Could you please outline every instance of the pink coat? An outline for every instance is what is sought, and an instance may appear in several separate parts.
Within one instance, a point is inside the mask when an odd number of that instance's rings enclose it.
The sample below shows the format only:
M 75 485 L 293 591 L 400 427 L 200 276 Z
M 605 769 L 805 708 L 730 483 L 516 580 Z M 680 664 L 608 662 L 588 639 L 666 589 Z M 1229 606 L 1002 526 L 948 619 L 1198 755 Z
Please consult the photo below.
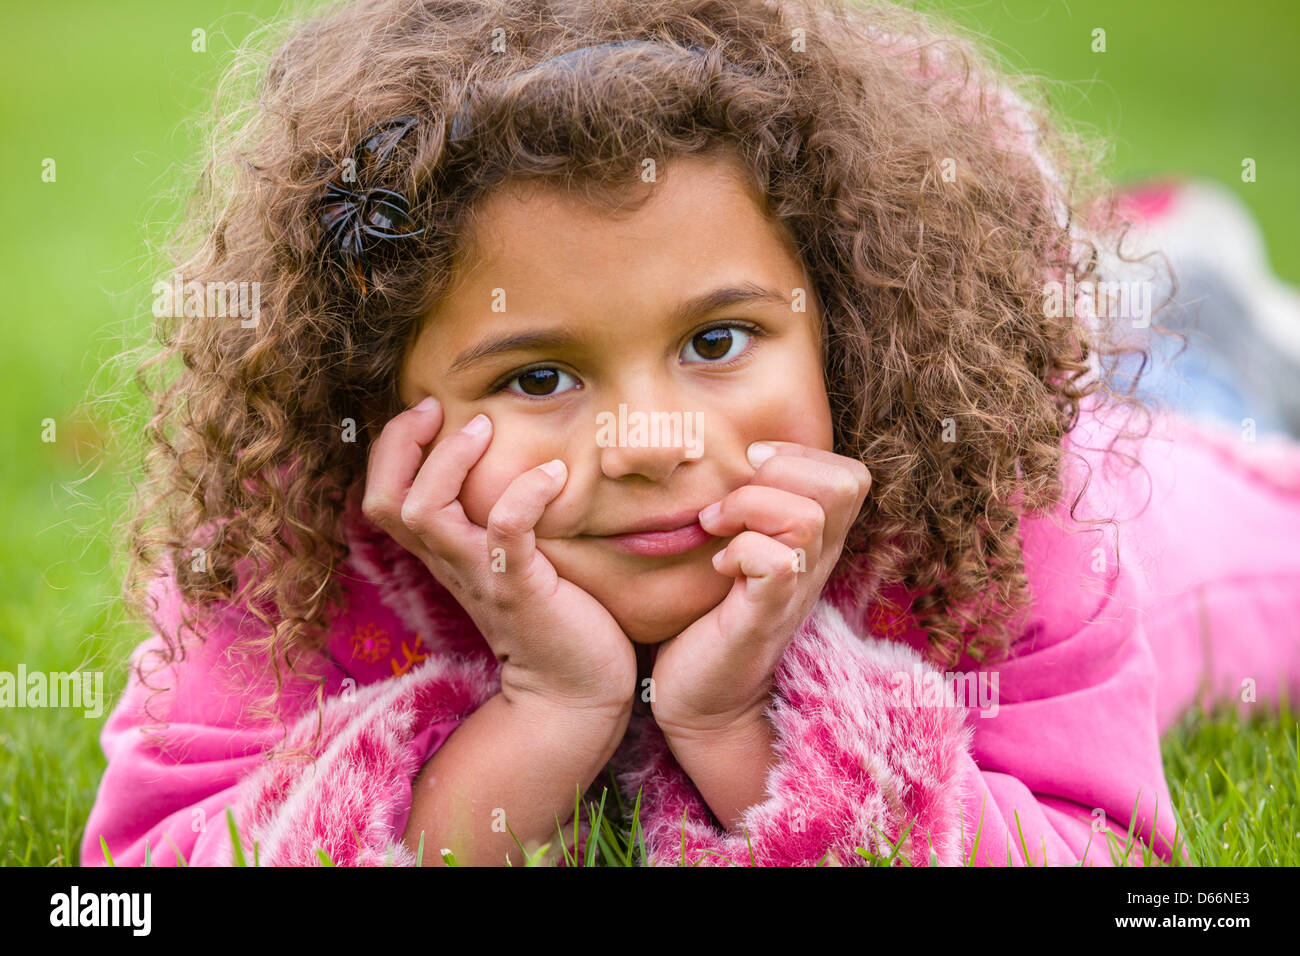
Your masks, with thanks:
M 781 660 L 769 710 L 780 758 L 768 770 L 765 799 L 744 814 L 750 841 L 722 830 L 651 719 L 636 713 L 610 767 L 630 808 L 639 788 L 646 849 L 656 864 L 675 864 L 681 857 L 684 812 L 686 862 L 725 863 L 777 865 L 813 865 L 831 854 L 846 866 L 864 862 L 854 848 L 885 850 L 907 830 L 902 852 L 914 864 L 1114 863 L 1104 830 L 1122 842 L 1133 821 L 1132 863 L 1148 848 L 1161 860 L 1171 860 L 1177 820 L 1160 759 L 1160 733 L 1194 700 L 1243 699 L 1242 709 L 1274 701 L 1283 688 L 1300 700 L 1300 445 L 1262 437 L 1255 443 L 1178 418 L 1162 418 L 1140 449 L 1144 468 L 1127 472 L 1102 456 L 1111 434 L 1101 420 L 1087 415 L 1066 440 L 1094 469 L 1078 517 L 1115 516 L 1118 524 L 1070 525 L 1067 507 L 1021 524 L 1033 600 L 1010 659 L 982 668 L 965 659 L 958 670 L 975 680 L 948 688 L 938 668 L 920 657 L 924 634 L 858 596 L 870 582 L 862 569 L 833 578 Z M 328 655 L 317 659 L 326 694 L 313 760 L 267 760 L 276 747 L 307 744 L 318 729 L 317 705 L 305 680 L 287 681 L 278 703 L 278 721 L 246 712 L 252 681 L 232 645 L 241 634 L 242 614 L 231 609 L 203 645 L 195 645 L 148 704 L 168 725 L 153 728 L 141 709 L 151 692 L 132 681 L 101 732 L 108 763 L 83 839 L 82 863 L 102 864 L 101 836 L 118 864 L 141 864 L 148 845 L 154 864 L 228 865 L 233 855 L 224 808 L 232 807 L 251 862 L 255 840 L 261 864 L 314 865 L 320 847 L 338 864 L 414 864 L 402 842 L 415 775 L 459 723 L 499 690 L 498 663 L 468 616 L 419 561 L 353 510 L 349 519 L 348 608 L 333 624 Z M 178 596 L 167 577 L 156 580 L 160 627 L 175 628 Z M 595 803 L 610 774 L 602 772 L 588 795 Z

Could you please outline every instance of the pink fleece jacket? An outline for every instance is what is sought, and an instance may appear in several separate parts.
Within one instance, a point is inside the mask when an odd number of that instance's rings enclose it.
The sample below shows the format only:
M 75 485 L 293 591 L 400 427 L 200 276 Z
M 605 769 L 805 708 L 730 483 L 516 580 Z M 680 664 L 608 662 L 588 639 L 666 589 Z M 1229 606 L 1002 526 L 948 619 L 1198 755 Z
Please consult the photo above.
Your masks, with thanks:
M 640 791 L 645 846 L 654 863 L 750 864 L 773 865 L 860 864 L 856 848 L 887 852 L 886 838 L 916 864 L 1114 863 L 1105 830 L 1122 843 L 1132 822 L 1131 863 L 1148 847 L 1162 860 L 1171 859 L 1177 821 L 1160 759 L 1159 735 L 1189 703 L 1231 698 L 1247 710 L 1300 690 L 1300 445 L 1270 437 L 1252 443 L 1179 418 L 1163 417 L 1139 446 L 1143 467 L 1127 471 L 1100 451 L 1110 442 L 1110 426 L 1089 413 L 1066 439 L 1073 487 L 1092 469 L 1091 484 L 1075 517 L 1115 517 L 1115 524 L 1074 524 L 1066 506 L 1021 524 L 1033 600 L 1010 659 L 983 667 L 965 659 L 957 670 L 973 680 L 953 685 L 920 654 L 925 634 L 871 599 L 870 574 L 861 563 L 832 579 L 780 662 L 769 709 L 779 756 L 768 772 L 765 798 L 745 813 L 746 837 L 726 833 L 675 760 L 653 719 L 637 712 L 610 766 L 629 808 Z M 244 854 L 266 865 L 315 865 L 321 848 L 338 864 L 415 863 L 402 841 L 415 775 L 461 721 L 499 690 L 498 662 L 468 616 L 422 564 L 352 507 L 349 514 L 348 604 L 314 670 L 327 678 L 321 713 L 305 679 L 288 680 L 276 706 L 285 724 L 249 711 L 253 663 L 236 647 L 248 620 L 232 608 L 202 644 L 187 638 L 189 654 L 145 689 L 133 679 L 102 730 L 108 765 L 84 834 L 82 863 L 102 864 L 101 836 L 118 864 L 172 864 L 227 865 L 234 854 L 224 813 L 231 807 L 244 839 Z M 169 577 L 157 578 L 158 624 L 175 635 L 179 597 Z M 279 750 L 304 745 L 315 759 L 268 759 Z M 602 772 L 588 793 L 594 801 L 609 775 Z

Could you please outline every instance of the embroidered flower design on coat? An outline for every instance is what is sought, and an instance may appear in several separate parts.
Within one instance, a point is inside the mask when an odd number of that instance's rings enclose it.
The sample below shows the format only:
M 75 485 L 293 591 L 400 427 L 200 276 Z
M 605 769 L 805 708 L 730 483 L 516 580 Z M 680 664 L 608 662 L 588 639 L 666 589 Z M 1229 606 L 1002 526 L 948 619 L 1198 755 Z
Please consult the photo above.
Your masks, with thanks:
M 906 611 L 887 607 L 877 603 L 873 603 L 868 606 L 866 617 L 867 625 L 873 635 L 883 638 L 900 640 L 910 628 L 910 617 Z
M 352 637 L 352 655 L 354 659 L 359 659 L 367 663 L 373 664 L 389 652 L 390 644 L 387 630 L 380 628 L 375 622 L 369 621 L 364 627 L 358 626 Z
M 394 676 L 400 676 L 410 670 L 413 665 L 427 659 L 428 655 L 427 651 L 424 647 L 422 635 L 417 635 L 413 647 L 405 640 L 401 642 L 402 661 L 395 655 L 390 658 L 390 662 Z

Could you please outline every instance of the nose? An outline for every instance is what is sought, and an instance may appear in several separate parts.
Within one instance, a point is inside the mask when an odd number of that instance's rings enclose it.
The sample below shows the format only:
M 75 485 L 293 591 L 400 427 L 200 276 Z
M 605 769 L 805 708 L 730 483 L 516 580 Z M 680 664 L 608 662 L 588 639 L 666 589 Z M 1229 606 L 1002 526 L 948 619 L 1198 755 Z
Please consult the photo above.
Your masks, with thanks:
M 596 439 L 602 472 L 607 478 L 616 479 L 636 474 L 659 483 L 669 478 L 681 463 L 698 458 L 701 451 L 699 410 L 675 404 L 676 390 L 650 387 L 623 390 L 617 402 L 597 413 Z

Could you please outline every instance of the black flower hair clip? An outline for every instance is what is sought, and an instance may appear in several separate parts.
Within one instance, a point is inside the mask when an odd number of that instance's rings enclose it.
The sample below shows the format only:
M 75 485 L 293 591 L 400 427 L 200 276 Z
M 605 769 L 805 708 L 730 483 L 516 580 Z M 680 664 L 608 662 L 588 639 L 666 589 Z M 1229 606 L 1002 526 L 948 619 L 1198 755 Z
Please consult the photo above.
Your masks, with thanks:
M 415 117 L 401 117 L 376 124 L 366 131 L 340 176 L 328 183 L 321 201 L 320 224 L 323 230 L 321 240 L 343 264 L 349 281 L 365 297 L 371 282 L 370 258 L 366 247 L 372 239 L 384 242 L 417 236 L 424 232 L 424 228 L 415 228 L 406 196 L 394 190 L 369 185 L 382 171 L 400 142 L 418 124 Z

